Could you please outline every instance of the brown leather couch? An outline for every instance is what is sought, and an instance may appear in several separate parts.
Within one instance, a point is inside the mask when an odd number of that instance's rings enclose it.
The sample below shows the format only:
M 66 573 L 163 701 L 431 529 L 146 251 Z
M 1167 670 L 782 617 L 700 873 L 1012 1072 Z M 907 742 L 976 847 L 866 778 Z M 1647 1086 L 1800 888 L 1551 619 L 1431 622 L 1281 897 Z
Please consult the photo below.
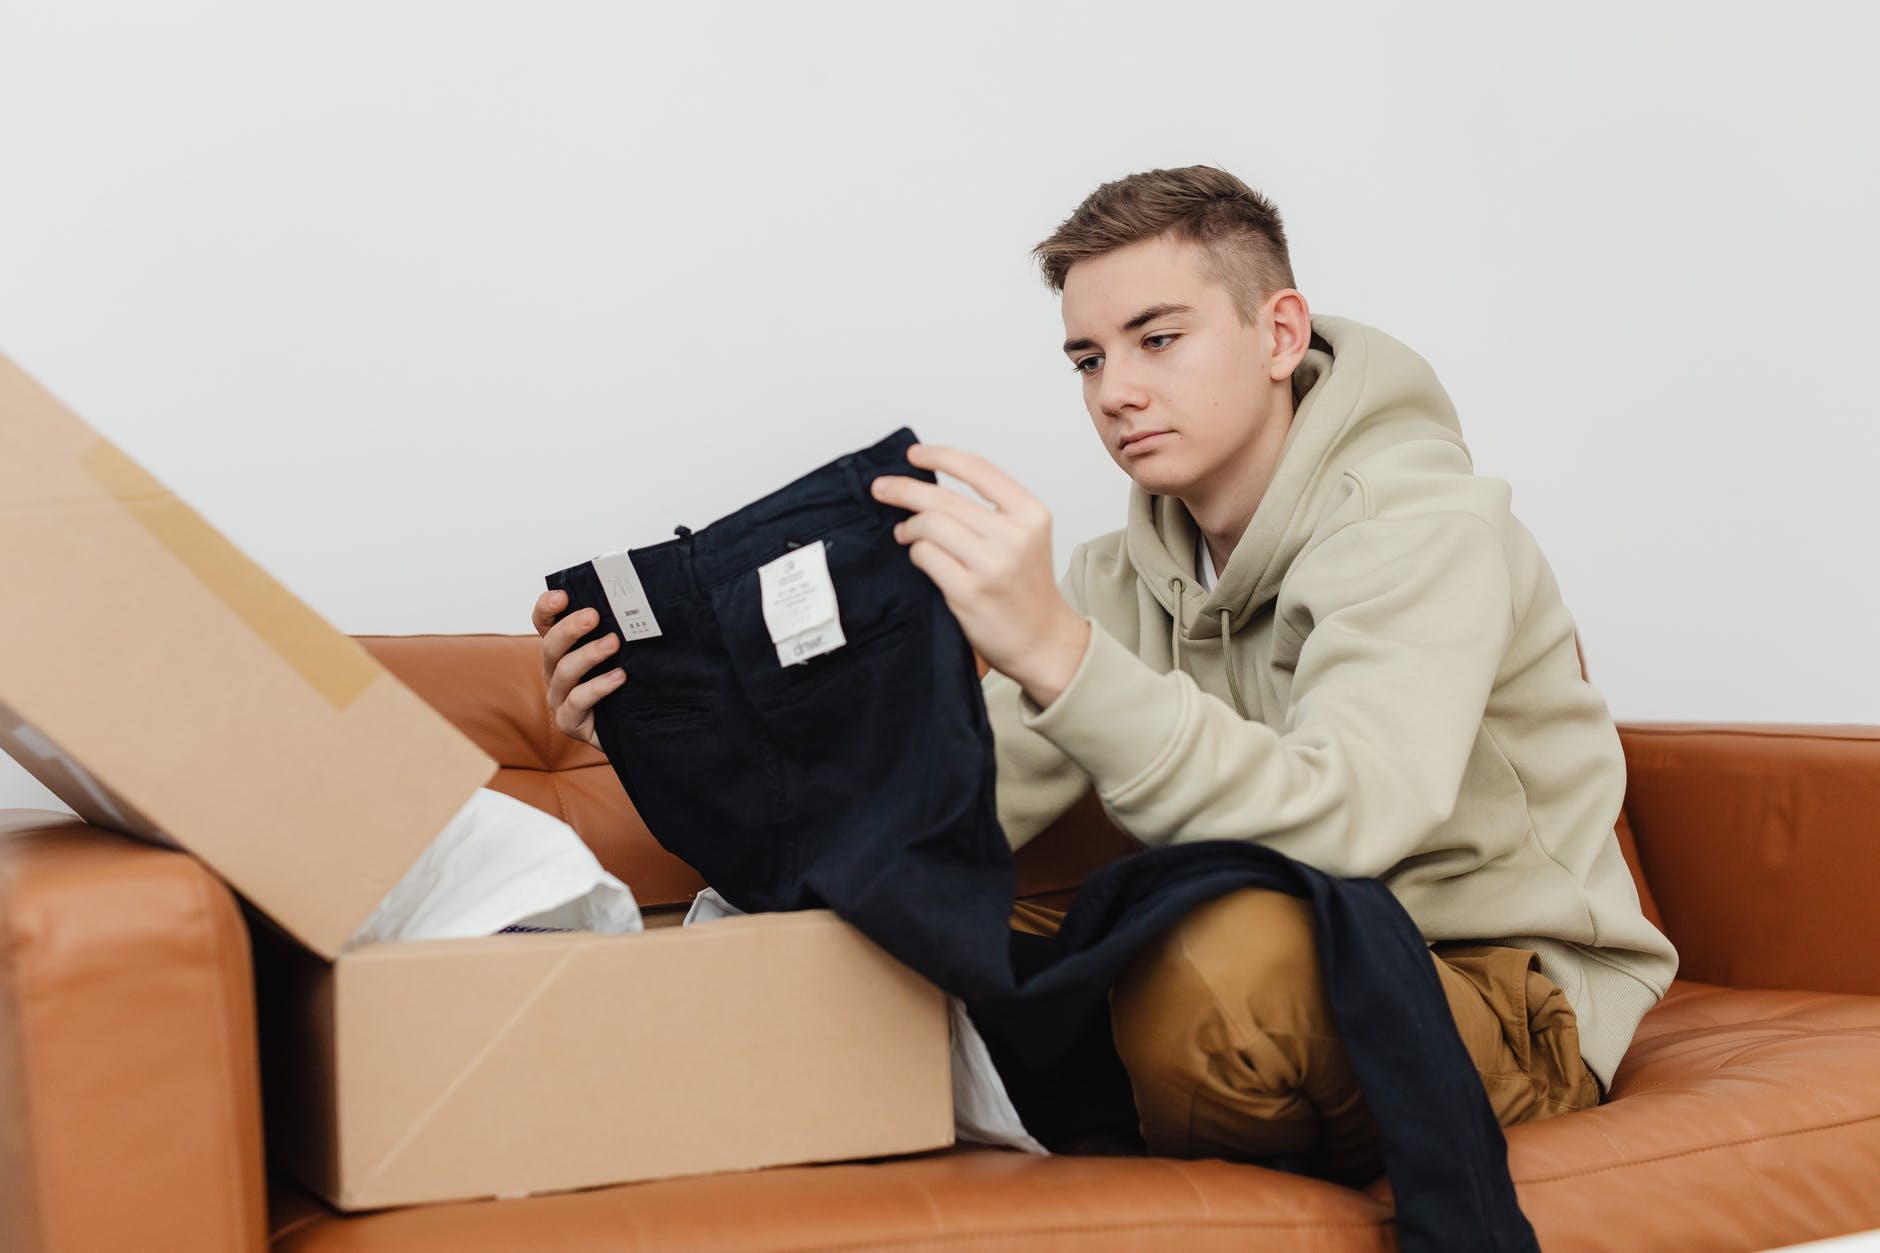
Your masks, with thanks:
M 268 1169 L 264 1160 L 249 938 L 234 896 L 197 862 L 46 810 L 0 811 L 0 1249 L 10 1253 L 203 1253 L 270 1248 L 281 1253 L 824 1249 L 1387 1249 L 1395 1246 L 1387 1184 L 1356 1190 L 1245 1164 L 1116 1156 L 1034 1156 L 970 1145 L 909 1157 L 668 1180 L 541 1196 L 338 1215 Z M 1547 1250 L 1757 1250 L 1880 1225 L 1880 726 L 1621 724 L 1630 782 L 1619 833 L 1648 909 L 1681 951 L 1680 979 L 1641 1025 L 1606 1105 L 1509 1131 L 1509 1159 L 1523 1206 Z M 369 650 L 503 763 L 492 784 L 571 822 L 648 909 L 687 902 L 700 881 L 645 834 L 604 758 L 549 726 L 533 635 L 360 636 Z M 1020 853 L 1021 894 L 1061 902 L 1089 868 L 1130 848 L 1089 799 Z

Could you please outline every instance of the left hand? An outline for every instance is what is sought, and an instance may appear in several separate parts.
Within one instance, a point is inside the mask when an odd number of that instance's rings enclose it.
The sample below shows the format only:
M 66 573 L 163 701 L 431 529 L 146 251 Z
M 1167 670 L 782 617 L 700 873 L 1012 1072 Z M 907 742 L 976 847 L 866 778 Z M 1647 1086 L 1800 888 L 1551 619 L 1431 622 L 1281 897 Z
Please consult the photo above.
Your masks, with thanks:
M 910 560 L 935 582 L 970 642 L 990 666 L 1018 682 L 1039 706 L 1047 706 L 1070 681 L 1088 645 L 1090 625 L 1064 598 L 1054 577 L 1050 514 L 1043 504 L 992 463 L 972 453 L 939 445 L 913 444 L 906 450 L 909 464 L 955 476 L 978 492 L 989 504 L 923 480 L 897 475 L 877 476 L 870 486 L 875 499 L 914 513 L 894 527 L 895 539 L 909 546 Z

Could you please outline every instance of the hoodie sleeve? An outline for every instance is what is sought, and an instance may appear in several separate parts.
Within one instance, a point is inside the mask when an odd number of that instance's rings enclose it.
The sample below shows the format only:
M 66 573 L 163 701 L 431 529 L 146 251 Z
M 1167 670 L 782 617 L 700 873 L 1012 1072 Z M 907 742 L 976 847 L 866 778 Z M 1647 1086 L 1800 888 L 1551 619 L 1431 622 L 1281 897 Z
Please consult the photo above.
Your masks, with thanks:
M 1354 521 L 1303 554 L 1286 577 L 1288 599 L 1311 617 L 1280 726 L 1245 719 L 1223 700 L 1202 691 L 1186 672 L 1159 673 L 1094 623 L 1090 646 L 1070 683 L 1046 709 L 1019 693 L 1019 721 L 1084 767 L 1117 823 L 1146 845 L 1226 837 L 1254 840 L 1339 877 L 1376 877 L 1423 848 L 1452 814 L 1513 623 L 1512 580 L 1499 535 L 1490 522 L 1470 512 L 1443 511 Z
M 1051 739 L 1024 725 L 1018 704 L 1023 690 L 1014 680 L 990 668 L 982 679 L 982 689 L 994 738 L 996 770 L 995 792 L 997 815 L 1012 850 L 1024 845 L 1084 796 L 1092 782 L 1082 767 Z M 1083 545 L 1079 545 L 1059 586 L 1067 601 L 1082 615 L 1085 608 L 1076 576 L 1083 566 Z

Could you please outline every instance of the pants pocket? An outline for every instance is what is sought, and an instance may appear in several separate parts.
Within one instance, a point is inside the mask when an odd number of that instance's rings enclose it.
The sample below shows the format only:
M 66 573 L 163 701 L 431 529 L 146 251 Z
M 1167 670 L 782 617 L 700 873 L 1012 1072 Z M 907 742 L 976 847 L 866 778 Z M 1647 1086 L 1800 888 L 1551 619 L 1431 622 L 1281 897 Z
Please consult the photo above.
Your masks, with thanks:
M 858 688 L 868 684 L 870 671 L 918 638 L 918 629 L 927 619 L 934 590 L 891 536 L 890 525 L 871 515 L 813 534 L 795 544 L 822 540 L 845 644 L 797 664 L 783 664 L 763 613 L 761 582 L 756 565 L 711 589 L 711 603 L 729 656 L 751 705 L 763 716 L 804 703 L 831 706 L 847 704 Z
M 1448 969 L 1443 980 L 1463 1041 L 1482 1077 L 1499 1121 L 1505 1126 L 1589 1107 L 1598 1102 L 1598 1085 L 1580 1054 L 1577 1017 L 1563 990 L 1539 971 L 1539 957 L 1533 951 L 1509 946 L 1442 943 L 1432 946 L 1432 954 Z

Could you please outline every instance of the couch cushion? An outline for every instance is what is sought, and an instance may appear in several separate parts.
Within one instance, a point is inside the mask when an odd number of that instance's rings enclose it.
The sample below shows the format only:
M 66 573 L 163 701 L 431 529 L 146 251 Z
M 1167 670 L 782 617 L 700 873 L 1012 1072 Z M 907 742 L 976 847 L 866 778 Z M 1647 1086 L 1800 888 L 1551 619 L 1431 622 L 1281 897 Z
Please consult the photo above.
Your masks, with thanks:
M 402 682 L 462 730 L 500 765 L 488 786 L 533 805 L 573 826 L 607 870 L 626 882 L 642 908 L 688 902 L 705 883 L 693 869 L 658 845 L 638 816 L 607 759 L 598 750 L 564 736 L 551 722 L 541 664 L 541 642 L 535 635 L 468 635 L 358 636 L 353 637 Z
M 275 1253 L 410 1253 L 449 1249 L 466 1253 L 550 1246 L 563 1250 L 887 1248 L 1044 1250 L 1383 1249 L 1395 1247 L 1385 1182 L 1360 1191 L 1245 1164 L 1124 1157 L 1040 1157 L 963 1145 L 948 1151 L 901 1158 L 669 1180 L 513 1200 L 427 1206 L 342 1218 L 286 1186 L 276 1188 Z M 1645 1019 L 1602 1107 L 1509 1130 L 1510 1164 L 1525 1208 L 1546 1250 L 1757 1249 L 1880 1225 L 1880 1054 L 1880 998 L 1729 989 L 1681 982 Z
M 1740 989 L 1680 980 L 1643 1021 L 1615 1078 L 1611 1097 L 1597 1109 L 1509 1129 L 1509 1159 L 1523 1205 L 1549 1253 L 1561 1250 L 1759 1249 L 1880 1226 L 1880 1041 L 1880 997 Z M 1379 1180 L 1367 1191 L 1386 1200 L 1389 1186 Z

